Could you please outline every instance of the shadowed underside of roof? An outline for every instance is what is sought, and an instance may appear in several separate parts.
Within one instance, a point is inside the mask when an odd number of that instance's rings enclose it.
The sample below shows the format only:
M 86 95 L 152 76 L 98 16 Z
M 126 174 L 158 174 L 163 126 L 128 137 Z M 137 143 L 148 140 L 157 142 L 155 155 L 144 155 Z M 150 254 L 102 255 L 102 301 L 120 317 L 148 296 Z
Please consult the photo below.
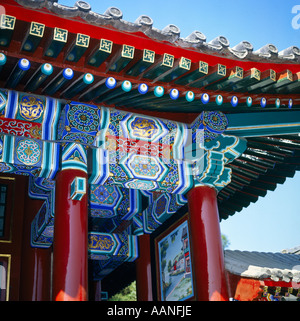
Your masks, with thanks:
M 247 148 L 243 154 L 237 159 L 232 162 L 229 166 L 232 170 L 232 174 L 231 183 L 221 190 L 218 195 L 219 213 L 221 219 L 225 219 L 237 212 L 239 212 L 244 208 L 257 201 L 260 196 L 264 197 L 268 191 L 274 191 L 278 184 L 283 184 L 287 177 L 293 177 L 296 171 L 300 169 L 300 139 L 299 135 L 280 136 L 247 138 Z

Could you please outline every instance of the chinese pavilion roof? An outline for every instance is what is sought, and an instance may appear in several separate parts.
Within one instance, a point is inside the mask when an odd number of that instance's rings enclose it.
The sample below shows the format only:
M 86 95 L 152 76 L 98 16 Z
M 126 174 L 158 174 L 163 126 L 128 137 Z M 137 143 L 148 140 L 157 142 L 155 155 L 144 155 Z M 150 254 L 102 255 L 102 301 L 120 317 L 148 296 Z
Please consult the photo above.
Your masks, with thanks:
M 183 122 L 190 124 L 204 110 L 220 110 L 229 117 L 236 114 L 237 124 L 251 113 L 263 119 L 266 115 L 279 118 L 300 110 L 300 49 L 295 46 L 279 51 L 273 44 L 268 44 L 257 50 L 246 40 L 232 47 L 223 35 L 209 41 L 201 32 L 195 31 L 185 38 L 181 38 L 179 27 L 170 24 L 161 30 L 155 29 L 151 17 L 141 16 L 133 23 L 122 19 L 122 11 L 117 8 L 109 8 L 102 14 L 93 12 L 89 4 L 83 1 L 77 1 L 72 8 L 53 1 L 39 0 L 2 0 L 7 15 L 1 17 L 0 58 L 0 87 L 50 96 L 58 98 L 111 107 Z M 247 134 L 247 150 L 230 164 L 232 171 L 232 181 L 218 195 L 220 217 L 224 219 L 247 206 L 290 177 L 300 168 L 300 136 L 293 131 L 287 131 L 282 135 L 268 133 L 261 136 Z M 23 70 L 22 77 L 11 77 L 11 70 Z M 235 131 L 229 126 L 228 131 Z

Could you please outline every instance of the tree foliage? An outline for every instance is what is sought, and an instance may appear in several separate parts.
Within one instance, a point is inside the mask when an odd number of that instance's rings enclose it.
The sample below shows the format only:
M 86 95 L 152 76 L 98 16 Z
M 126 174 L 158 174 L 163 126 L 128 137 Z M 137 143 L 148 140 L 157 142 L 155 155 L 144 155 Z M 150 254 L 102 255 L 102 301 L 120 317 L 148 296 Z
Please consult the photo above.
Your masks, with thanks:
M 229 248 L 230 244 L 230 241 L 228 239 L 226 235 L 222 234 L 221 236 L 222 238 L 222 242 L 223 248 L 224 250 Z
M 109 301 L 135 301 L 137 300 L 136 293 L 136 281 L 133 281 L 130 285 L 121 290 L 121 291 L 110 298 Z

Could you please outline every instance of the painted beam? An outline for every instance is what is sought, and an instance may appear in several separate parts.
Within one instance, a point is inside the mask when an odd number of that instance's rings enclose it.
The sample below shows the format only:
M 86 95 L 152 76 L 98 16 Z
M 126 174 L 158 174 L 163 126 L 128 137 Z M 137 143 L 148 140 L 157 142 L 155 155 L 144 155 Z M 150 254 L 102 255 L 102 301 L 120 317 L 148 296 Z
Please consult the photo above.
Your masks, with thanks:
M 109 40 L 103 39 L 101 39 L 100 42 L 99 46 L 95 48 L 87 59 L 89 65 L 96 67 L 98 67 L 111 55 L 113 46 L 113 42 Z
M 186 85 L 187 85 L 207 75 L 208 73 L 208 65 L 207 63 L 203 61 L 199 61 L 199 65 L 196 69 L 181 77 L 175 81 L 175 84 Z
M 21 49 L 22 51 L 33 52 L 36 50 L 42 39 L 44 34 L 45 29 L 45 25 L 37 22 L 32 21 L 26 35 L 23 41 Z
M 60 53 L 66 44 L 67 43 L 68 35 L 68 30 L 60 28 L 55 27 L 55 28 L 51 30 L 51 36 L 49 39 L 44 51 L 44 55 L 47 57 L 57 58 L 57 57 Z
M 124 44 L 115 55 L 112 59 L 109 65 L 109 71 L 118 72 L 119 72 L 125 68 L 132 60 L 134 57 L 135 48 L 132 46 L 131 46 Z
M 266 136 L 273 135 L 296 134 L 300 133 L 300 111 L 288 111 L 286 112 L 265 112 L 263 115 L 261 112 L 253 113 L 247 113 L 227 114 L 228 126 L 226 131 L 226 135 L 233 135 L 241 137 Z
M 1 31 L 0 40 L 0 45 L 6 47 L 8 47 L 11 41 L 15 26 L 16 21 L 16 17 L 10 15 L 4 14 L 2 14 L 0 18 L 0 27 Z
M 143 52 L 143 57 L 134 65 L 126 72 L 126 74 L 131 76 L 136 77 L 140 76 L 144 71 L 154 64 L 155 58 L 155 52 L 150 50 L 144 49 Z
M 200 88 L 225 77 L 226 77 L 226 66 L 221 64 L 218 64 L 214 66 L 210 66 L 209 69 L 208 74 L 200 79 L 201 80 L 197 80 L 190 84 L 191 88 L 192 87 Z
M 79 33 L 77 33 L 76 38 L 76 40 L 71 46 L 67 52 L 65 58 L 65 60 L 72 62 L 78 62 L 88 48 L 89 47 L 90 37 L 87 35 Z

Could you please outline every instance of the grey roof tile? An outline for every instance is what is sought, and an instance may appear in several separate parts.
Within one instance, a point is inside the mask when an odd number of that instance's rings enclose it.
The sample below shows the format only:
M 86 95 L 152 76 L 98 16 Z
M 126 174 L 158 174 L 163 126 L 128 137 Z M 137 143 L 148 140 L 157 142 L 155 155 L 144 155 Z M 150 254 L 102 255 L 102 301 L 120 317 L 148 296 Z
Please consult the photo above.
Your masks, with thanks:
M 270 278 L 275 281 L 279 281 L 281 280 L 287 282 L 291 281 L 300 282 L 300 257 L 294 254 L 284 253 L 256 252 L 232 250 L 225 250 L 225 266 L 226 270 L 234 274 L 246 277 L 260 279 Z
M 180 30 L 178 26 L 170 24 L 161 30 L 153 27 L 153 21 L 149 16 L 143 15 L 139 17 L 133 22 L 123 20 L 123 12 L 118 8 L 114 7 L 110 7 L 102 14 L 94 12 L 88 2 L 82 1 L 75 2 L 73 7 L 60 4 L 55 0 L 15 0 L 21 5 L 35 9 L 43 8 L 44 7 L 56 14 L 67 18 L 80 17 L 89 23 L 100 26 L 111 26 L 122 31 L 131 32 L 142 32 L 154 40 L 165 41 L 176 44 L 177 46 L 193 48 L 202 52 L 210 54 L 217 54 L 231 58 L 238 59 L 246 59 L 252 61 L 266 61 L 279 62 L 286 61 L 292 63 L 300 63 L 300 50 L 297 46 L 292 46 L 279 52 L 275 45 L 271 44 L 267 44 L 261 48 L 254 50 L 252 45 L 248 41 L 243 41 L 233 47 L 230 47 L 228 39 L 223 36 L 218 36 L 207 43 L 206 36 L 199 31 L 195 31 L 185 38 L 180 38 Z

